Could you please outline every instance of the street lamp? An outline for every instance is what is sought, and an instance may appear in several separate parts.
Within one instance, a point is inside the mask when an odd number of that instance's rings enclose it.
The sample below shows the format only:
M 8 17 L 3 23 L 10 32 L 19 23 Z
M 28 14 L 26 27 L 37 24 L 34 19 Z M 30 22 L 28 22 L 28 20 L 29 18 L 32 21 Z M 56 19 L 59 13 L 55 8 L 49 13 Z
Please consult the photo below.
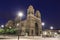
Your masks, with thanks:
M 18 15 L 20 17 L 24 16 L 23 15 L 23 12 L 19 12 Z
M 20 22 L 23 15 L 23 12 L 18 12 L 18 17 L 20 17 Z M 19 40 L 19 37 L 20 29 L 18 29 L 18 40 Z M 16 25 L 19 26 L 19 23 Z M 20 25 L 21 27 L 21 22 Z
M 51 26 L 50 28 L 52 31 L 53 27 L 53 26 Z
M 4 25 L 1 25 L 2 28 L 4 28 Z
M 44 26 L 45 24 L 43 21 L 41 25 Z

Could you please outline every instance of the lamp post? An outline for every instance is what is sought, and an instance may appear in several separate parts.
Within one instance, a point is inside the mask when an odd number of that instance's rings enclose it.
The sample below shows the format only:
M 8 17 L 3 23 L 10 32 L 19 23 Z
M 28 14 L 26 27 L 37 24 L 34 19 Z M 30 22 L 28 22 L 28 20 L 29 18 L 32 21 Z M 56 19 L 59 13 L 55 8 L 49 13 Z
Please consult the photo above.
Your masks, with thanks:
M 50 26 L 51 32 L 50 30 L 50 35 L 54 34 L 53 33 L 52 30 L 54 29 L 53 26 Z
M 20 16 L 20 22 L 23 15 L 23 12 L 19 12 L 18 15 L 19 18 Z M 18 40 L 19 40 L 19 35 L 20 37 L 19 32 L 20 34 L 20 29 L 18 29 Z M 19 26 L 19 24 L 16 25 Z M 21 27 L 21 22 L 20 25 Z
M 45 24 L 44 22 L 43 22 L 41 23 L 42 27 L 43 29 Z M 42 34 L 41 35 L 42 37 Z

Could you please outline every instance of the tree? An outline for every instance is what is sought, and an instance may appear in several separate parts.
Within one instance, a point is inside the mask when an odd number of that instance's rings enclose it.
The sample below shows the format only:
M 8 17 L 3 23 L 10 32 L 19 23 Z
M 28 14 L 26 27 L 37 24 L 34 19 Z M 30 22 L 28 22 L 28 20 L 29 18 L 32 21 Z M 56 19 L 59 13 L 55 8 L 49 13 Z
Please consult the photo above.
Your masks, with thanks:
M 5 26 L 9 28 L 9 27 L 14 28 L 14 22 L 11 20 L 9 20 L 6 24 Z
M 4 34 L 5 32 L 5 30 L 4 29 L 0 29 L 0 34 Z
M 10 34 L 16 34 L 16 30 L 14 29 L 10 29 Z
M 5 29 L 5 33 L 8 34 L 9 34 L 10 29 L 9 31 L 9 29 Z

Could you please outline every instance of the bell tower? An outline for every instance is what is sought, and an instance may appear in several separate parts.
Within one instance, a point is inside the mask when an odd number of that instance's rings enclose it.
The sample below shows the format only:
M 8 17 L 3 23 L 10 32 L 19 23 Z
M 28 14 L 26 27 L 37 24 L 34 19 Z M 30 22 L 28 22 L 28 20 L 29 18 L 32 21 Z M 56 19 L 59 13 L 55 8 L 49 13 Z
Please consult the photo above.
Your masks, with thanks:
M 41 36 L 42 31 L 41 20 L 41 15 L 39 10 L 37 10 L 35 14 L 36 18 L 35 19 L 35 34 L 39 36 L 40 34 Z
M 39 10 L 37 10 L 35 15 L 36 15 L 37 18 L 41 18 L 41 15 Z
M 34 24 L 35 26 L 34 22 L 35 23 L 34 19 L 35 21 L 34 16 L 34 9 L 32 5 L 30 5 L 27 10 L 27 23 L 28 35 L 33 36 L 31 35 L 35 35 L 35 27 Z
M 41 16 L 39 11 L 37 10 L 34 17 L 34 9 L 32 5 L 30 5 L 27 10 L 27 24 L 26 29 L 28 30 L 26 30 L 28 34 L 28 35 L 32 36 L 36 36 L 35 35 L 37 36 L 40 35 L 42 29 L 41 26 Z
M 27 13 L 30 14 L 34 14 L 34 9 L 32 5 L 30 5 L 27 10 Z

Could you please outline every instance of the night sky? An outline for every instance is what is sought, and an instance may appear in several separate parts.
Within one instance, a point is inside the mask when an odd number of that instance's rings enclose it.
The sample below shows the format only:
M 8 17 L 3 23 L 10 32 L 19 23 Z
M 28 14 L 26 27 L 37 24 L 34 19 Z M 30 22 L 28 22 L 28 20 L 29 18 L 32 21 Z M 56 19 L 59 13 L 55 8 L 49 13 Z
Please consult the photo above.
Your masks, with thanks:
M 35 9 L 35 11 L 38 10 L 41 12 L 42 20 L 42 22 L 46 22 L 45 23 L 44 29 L 49 29 L 51 25 L 52 27 L 53 25 L 54 29 L 60 29 L 60 1 L 58 0 L 0 0 L 0 24 L 4 24 L 9 20 L 14 20 L 17 15 L 17 14 L 19 11 L 23 11 L 23 12 L 25 16 L 25 17 L 23 17 L 24 19 L 26 16 L 26 12 L 29 5 L 33 5 Z

